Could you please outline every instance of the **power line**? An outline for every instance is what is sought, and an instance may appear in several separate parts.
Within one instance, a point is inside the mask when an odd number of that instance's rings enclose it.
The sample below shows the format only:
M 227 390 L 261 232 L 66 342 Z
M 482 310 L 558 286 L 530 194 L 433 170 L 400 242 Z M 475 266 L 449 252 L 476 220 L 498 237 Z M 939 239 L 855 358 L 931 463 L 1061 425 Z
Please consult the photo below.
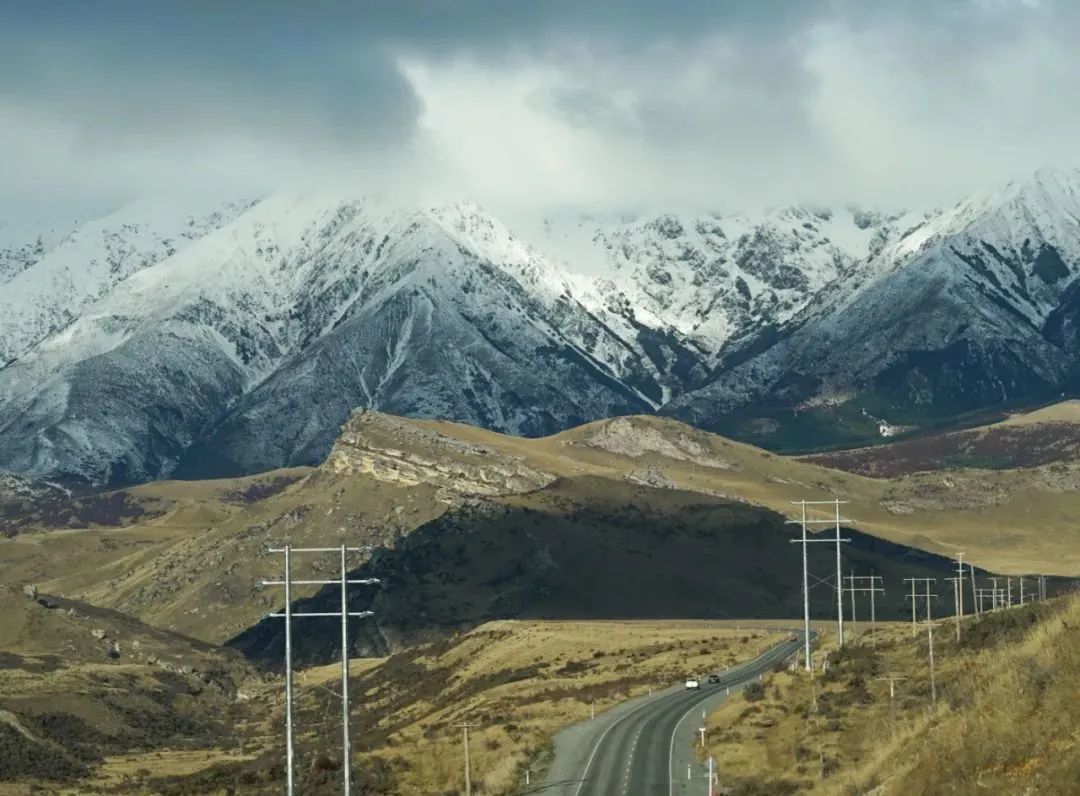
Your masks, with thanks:
M 843 599 L 840 545 L 851 540 L 840 537 L 841 522 L 852 522 L 841 518 L 839 506 L 848 502 L 839 500 L 823 501 L 802 501 L 791 501 L 802 509 L 799 520 L 787 520 L 788 524 L 799 524 L 801 528 L 801 537 L 788 541 L 802 544 L 804 621 L 804 640 L 806 663 L 806 670 L 811 672 L 810 645 L 809 578 L 808 565 L 808 543 L 834 542 L 836 546 L 836 575 L 838 642 L 842 647 L 844 638 L 843 627 Z M 835 524 L 835 539 L 818 538 L 812 539 L 807 537 L 807 525 L 822 524 Z M 813 519 L 807 517 L 807 507 L 820 505 L 833 505 L 835 509 L 835 517 L 828 519 Z
M 342 743 L 343 793 L 347 796 L 351 793 L 351 747 L 349 723 L 349 698 L 348 689 L 349 667 L 348 636 L 348 617 L 365 618 L 373 615 L 372 611 L 348 612 L 348 584 L 369 585 L 381 583 L 378 578 L 348 579 L 346 560 L 348 552 L 370 551 L 371 547 L 361 547 L 299 548 L 287 544 L 280 548 L 269 548 L 269 553 L 284 553 L 284 580 L 262 580 L 261 586 L 283 586 L 285 591 L 285 605 L 283 613 L 270 613 L 267 618 L 283 618 L 285 622 L 285 677 L 286 703 L 285 707 L 286 757 L 286 796 L 293 796 L 295 785 L 295 765 L 293 719 L 292 618 L 315 618 L 338 617 L 341 622 L 342 660 Z M 293 612 L 292 607 L 292 585 L 336 585 L 340 586 L 341 608 L 336 612 Z M 318 554 L 338 551 L 340 558 L 340 573 L 337 579 L 318 579 L 296 580 L 292 578 L 292 553 Z
M 912 600 L 913 610 L 913 634 L 915 630 L 915 603 L 917 598 L 926 598 L 926 623 L 928 634 L 928 648 L 932 698 L 932 702 L 936 704 L 936 675 L 933 642 L 933 626 L 931 612 L 931 598 L 937 598 L 936 594 L 931 593 L 931 583 L 936 583 L 936 578 L 924 577 L 920 578 L 904 578 L 905 582 L 911 581 L 912 591 L 908 598 Z M 915 588 L 916 582 L 923 583 L 926 591 L 917 594 Z
M 848 577 L 849 585 L 848 590 L 851 596 L 852 624 L 852 630 L 854 634 L 856 604 L 855 599 L 856 592 L 861 593 L 868 593 L 870 597 L 870 614 L 872 643 L 876 643 L 876 604 L 875 597 L 878 592 L 884 594 L 884 588 L 877 585 L 877 582 L 883 580 L 882 576 L 876 575 L 868 575 L 856 576 L 853 571 Z M 867 586 L 856 586 L 856 581 L 870 581 Z

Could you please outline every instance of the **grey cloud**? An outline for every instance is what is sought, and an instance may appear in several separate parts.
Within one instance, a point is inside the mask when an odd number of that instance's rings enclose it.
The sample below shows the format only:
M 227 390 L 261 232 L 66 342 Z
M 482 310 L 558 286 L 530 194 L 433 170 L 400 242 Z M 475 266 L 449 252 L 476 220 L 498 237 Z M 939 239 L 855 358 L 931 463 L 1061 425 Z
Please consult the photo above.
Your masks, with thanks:
M 0 168 L 11 203 L 47 204 L 50 196 L 93 197 L 223 182 L 264 187 L 307 172 L 350 175 L 382 189 L 395 183 L 509 203 L 685 202 L 707 204 L 864 195 L 884 201 L 935 201 L 1004 172 L 1070 156 L 1080 103 L 1070 101 L 1080 66 L 1075 46 L 1080 18 L 1075 4 L 1030 0 L 759 0 L 467 2 L 236 2 L 140 3 L 114 2 L 24 3 L 7 10 L 0 31 Z M 403 67 L 409 63 L 424 72 L 421 83 Z

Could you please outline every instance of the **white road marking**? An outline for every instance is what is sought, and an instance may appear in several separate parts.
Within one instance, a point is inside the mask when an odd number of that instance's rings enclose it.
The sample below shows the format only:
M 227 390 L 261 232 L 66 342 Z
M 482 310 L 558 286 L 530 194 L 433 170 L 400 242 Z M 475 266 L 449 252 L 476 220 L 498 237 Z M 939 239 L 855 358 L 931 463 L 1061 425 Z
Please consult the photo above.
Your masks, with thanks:
M 578 787 L 575 791 L 575 796 L 579 796 L 587 779 L 589 769 L 605 737 L 617 724 L 646 707 L 659 700 L 671 695 L 663 692 L 649 699 L 645 702 L 612 722 L 605 730 L 597 741 L 588 759 L 580 781 Z

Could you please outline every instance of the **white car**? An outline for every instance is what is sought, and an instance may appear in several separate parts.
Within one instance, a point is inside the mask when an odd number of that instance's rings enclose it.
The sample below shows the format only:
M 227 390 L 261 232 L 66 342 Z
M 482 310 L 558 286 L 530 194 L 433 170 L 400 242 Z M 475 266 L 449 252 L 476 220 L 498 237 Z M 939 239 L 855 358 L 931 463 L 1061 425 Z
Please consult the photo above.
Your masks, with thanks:
M 686 690 L 696 690 L 700 689 L 700 684 L 699 680 L 695 677 L 691 677 L 686 679 L 685 686 Z

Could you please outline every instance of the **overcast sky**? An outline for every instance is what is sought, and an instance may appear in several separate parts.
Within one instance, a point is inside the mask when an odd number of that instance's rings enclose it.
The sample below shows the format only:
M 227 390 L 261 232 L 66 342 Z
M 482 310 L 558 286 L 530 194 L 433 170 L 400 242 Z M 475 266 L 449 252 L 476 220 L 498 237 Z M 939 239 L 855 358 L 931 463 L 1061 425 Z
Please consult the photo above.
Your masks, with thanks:
M 359 192 L 402 193 L 424 199 L 473 197 L 497 211 L 558 207 L 613 208 L 670 204 L 721 209 L 793 200 L 858 201 L 881 205 L 934 204 L 1042 164 L 1076 166 L 1080 102 L 1080 2 L 1044 0 L 637 0 L 358 2 L 242 0 L 176 3 L 0 1 L 0 211 L 114 200 L 146 192 L 263 190 L 313 181 L 347 182 Z

